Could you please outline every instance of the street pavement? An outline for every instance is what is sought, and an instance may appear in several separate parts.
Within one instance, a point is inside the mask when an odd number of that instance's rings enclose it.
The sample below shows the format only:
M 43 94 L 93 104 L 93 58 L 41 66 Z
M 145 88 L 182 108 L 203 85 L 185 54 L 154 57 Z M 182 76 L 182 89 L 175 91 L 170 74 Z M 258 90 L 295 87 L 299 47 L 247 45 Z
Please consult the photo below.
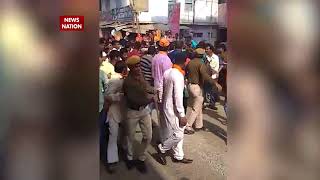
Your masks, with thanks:
M 166 157 L 167 161 L 167 165 L 163 166 L 156 161 L 156 149 L 151 144 L 148 148 L 147 158 L 146 163 L 149 171 L 145 174 L 139 173 L 136 169 L 128 170 L 123 161 L 120 162 L 117 171 L 112 174 L 108 173 L 102 165 L 100 169 L 100 176 L 102 180 L 112 179 L 131 180 L 206 180 L 225 180 L 227 176 L 227 166 L 226 162 L 227 144 L 227 129 L 226 122 L 227 122 L 225 113 L 221 104 L 217 104 L 218 110 L 216 111 L 210 109 L 206 109 L 203 111 L 204 117 L 204 126 L 208 128 L 208 132 L 201 131 L 191 135 L 185 135 L 183 148 L 186 157 L 194 160 L 192 164 L 181 164 L 173 163 L 169 155 Z M 137 128 L 137 139 L 140 143 L 142 137 L 139 128 Z M 154 131 L 154 136 L 156 137 L 158 130 L 155 126 Z M 155 112 L 152 117 L 156 119 Z M 139 145 L 137 142 L 136 144 L 137 148 Z

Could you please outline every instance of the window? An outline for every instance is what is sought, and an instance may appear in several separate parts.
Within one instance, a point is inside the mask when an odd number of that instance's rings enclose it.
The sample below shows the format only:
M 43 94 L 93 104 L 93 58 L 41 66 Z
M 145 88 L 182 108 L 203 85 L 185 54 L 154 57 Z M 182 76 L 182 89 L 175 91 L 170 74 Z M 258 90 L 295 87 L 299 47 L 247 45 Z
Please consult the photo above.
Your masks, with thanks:
M 192 7 L 193 9 L 192 4 L 185 4 L 185 11 L 192 11 L 193 10 Z
M 185 0 L 185 11 L 192 11 L 193 9 L 193 0 Z
M 206 6 L 212 6 L 213 2 L 213 0 L 206 0 Z
M 193 37 L 196 38 L 202 38 L 203 37 L 203 33 L 193 33 Z

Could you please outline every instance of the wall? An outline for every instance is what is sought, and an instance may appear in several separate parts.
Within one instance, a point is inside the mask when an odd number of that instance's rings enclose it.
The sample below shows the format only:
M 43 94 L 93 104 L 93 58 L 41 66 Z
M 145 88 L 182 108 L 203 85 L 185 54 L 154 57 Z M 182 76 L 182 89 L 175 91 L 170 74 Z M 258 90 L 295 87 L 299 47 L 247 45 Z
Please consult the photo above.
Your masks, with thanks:
M 195 23 L 202 24 L 217 24 L 218 18 L 218 0 L 196 0 L 195 11 Z M 149 0 L 149 12 L 142 12 L 139 16 L 140 22 L 144 22 L 149 23 L 149 22 L 158 23 L 168 23 L 168 0 Z M 191 9 L 188 9 L 188 5 L 184 4 L 187 2 L 193 2 L 193 0 L 175 0 L 181 3 L 181 15 L 180 13 L 181 20 L 180 20 L 182 24 L 193 24 L 193 11 L 191 5 Z M 130 0 L 103 0 L 111 2 L 109 6 L 107 6 L 108 10 L 121 7 L 126 6 L 130 4 Z
M 203 40 L 207 40 L 206 41 L 213 44 L 217 39 L 217 27 L 210 25 L 192 25 L 188 26 L 192 29 L 190 29 L 190 32 L 193 32 L 193 34 L 197 33 L 201 33 L 204 35 L 201 37 L 194 37 L 193 35 L 193 39 L 197 41 L 198 42 Z M 208 34 L 209 33 L 211 34 Z
M 121 7 L 128 6 L 130 4 L 130 0 L 105 0 L 103 1 L 108 1 L 110 2 L 110 6 L 108 7 L 107 5 L 107 10 L 109 11 L 115 8 L 119 8 Z
M 165 23 L 165 25 L 168 21 L 168 0 L 149 0 L 149 12 L 142 12 L 139 16 L 140 23 L 141 22 L 150 22 L 161 23 Z
M 218 15 L 218 0 L 196 0 L 195 7 L 195 17 L 194 22 L 200 24 L 215 24 L 217 23 Z M 193 0 L 178 0 L 176 1 L 181 3 L 181 23 L 188 24 L 194 23 L 193 22 L 193 4 L 189 4 L 188 5 L 188 1 L 193 3 Z
M 219 11 L 218 18 L 218 23 L 220 27 L 227 28 L 227 4 L 225 3 L 221 3 L 223 4 L 219 4 L 219 9 L 218 13 Z

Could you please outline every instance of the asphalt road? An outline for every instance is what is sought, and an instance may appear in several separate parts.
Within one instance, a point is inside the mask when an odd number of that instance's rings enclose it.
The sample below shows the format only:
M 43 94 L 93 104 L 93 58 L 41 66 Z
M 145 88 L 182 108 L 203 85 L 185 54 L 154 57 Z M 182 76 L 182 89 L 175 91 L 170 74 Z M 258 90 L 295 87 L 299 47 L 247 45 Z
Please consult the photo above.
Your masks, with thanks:
M 185 135 L 184 144 L 184 148 L 185 156 L 194 160 L 193 164 L 177 164 L 172 162 L 170 156 L 167 157 L 167 165 L 163 166 L 156 161 L 155 158 L 156 151 L 151 144 L 148 148 L 148 157 L 146 161 L 148 168 L 148 172 L 144 174 L 139 173 L 136 169 L 128 170 L 123 161 L 120 162 L 116 172 L 112 174 L 108 173 L 102 165 L 100 169 L 100 176 L 102 180 L 112 179 L 131 180 L 133 179 L 138 180 L 225 180 L 227 175 L 226 152 L 227 154 L 227 134 L 226 117 L 222 105 L 218 104 L 218 110 L 216 111 L 208 109 L 204 110 L 204 125 L 210 130 L 207 132 L 198 132 L 192 135 Z M 139 128 L 137 128 L 137 140 L 136 147 L 140 146 L 138 142 L 141 138 L 141 134 Z M 157 128 L 154 128 L 154 137 L 157 133 Z M 152 119 L 156 119 L 154 115 Z

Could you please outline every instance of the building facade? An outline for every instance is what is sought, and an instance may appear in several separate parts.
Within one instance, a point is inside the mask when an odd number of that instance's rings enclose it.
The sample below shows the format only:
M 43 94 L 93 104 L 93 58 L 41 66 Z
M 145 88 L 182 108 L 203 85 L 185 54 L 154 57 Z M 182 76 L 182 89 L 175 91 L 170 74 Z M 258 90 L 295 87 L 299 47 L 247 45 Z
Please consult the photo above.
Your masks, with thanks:
M 148 12 L 141 12 L 138 17 L 140 23 L 146 23 L 144 24 L 153 23 L 168 24 L 168 20 L 169 6 L 171 4 L 180 3 L 180 25 L 184 27 L 183 34 L 192 36 L 193 39 L 197 41 L 205 40 L 211 43 L 216 42 L 219 28 L 218 27 L 218 0 L 148 0 L 149 7 Z M 111 12 L 112 10 L 122 8 L 130 5 L 130 1 L 135 1 L 133 0 L 101 0 L 101 12 Z
M 227 9 L 227 0 L 219 0 L 218 9 L 218 27 L 219 25 L 218 33 L 218 41 L 221 42 L 226 42 L 227 40 L 227 26 L 228 22 Z

